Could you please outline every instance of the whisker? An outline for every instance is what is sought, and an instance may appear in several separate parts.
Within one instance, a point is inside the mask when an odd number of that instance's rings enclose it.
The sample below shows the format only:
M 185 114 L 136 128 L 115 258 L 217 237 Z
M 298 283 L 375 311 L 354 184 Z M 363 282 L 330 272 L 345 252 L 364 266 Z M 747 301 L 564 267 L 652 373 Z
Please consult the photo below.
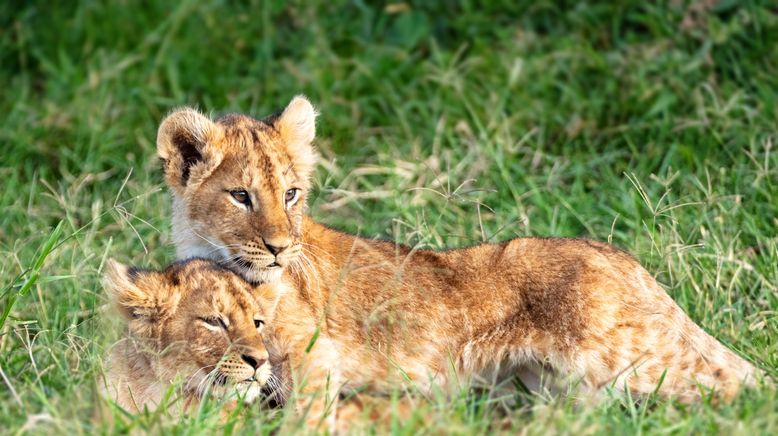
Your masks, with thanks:
M 286 387 L 284 381 L 274 374 L 271 374 L 269 378 L 267 384 L 273 389 L 271 390 L 272 394 L 268 397 L 273 398 L 274 396 L 277 402 L 285 403 L 287 399 L 286 397 L 285 390 Z
M 320 284 L 319 281 L 319 276 L 316 271 L 317 271 L 316 267 L 313 261 L 309 256 L 313 258 L 314 260 L 318 260 L 315 255 L 315 254 L 308 252 L 304 249 L 299 258 L 300 262 L 305 264 L 311 273 L 316 278 L 317 284 L 318 289 Z
M 202 398 L 209 392 L 209 388 L 211 388 L 216 377 L 218 371 L 218 367 L 216 367 L 208 372 L 198 384 L 195 390 L 198 396 L 198 397 Z
M 330 260 L 334 260 L 334 256 L 322 248 L 318 246 L 311 244 L 303 242 L 300 242 L 300 244 L 303 248 L 307 248 L 313 254 L 313 250 L 318 250 L 318 253 L 327 256 Z
M 313 263 L 308 258 L 306 253 L 302 252 L 297 258 L 293 265 L 299 268 L 299 270 L 304 277 L 307 285 L 311 287 L 315 286 L 316 291 L 321 295 L 321 291 L 319 277 L 315 270 Z M 315 282 L 312 279 L 312 275 Z
M 241 248 L 240 244 L 223 244 L 215 242 L 206 237 L 195 230 L 193 226 L 189 226 L 184 229 L 192 232 L 193 234 L 209 244 L 214 247 L 215 247 L 214 251 L 231 248 Z M 177 238 L 174 235 L 174 242 L 183 242 L 181 237 Z

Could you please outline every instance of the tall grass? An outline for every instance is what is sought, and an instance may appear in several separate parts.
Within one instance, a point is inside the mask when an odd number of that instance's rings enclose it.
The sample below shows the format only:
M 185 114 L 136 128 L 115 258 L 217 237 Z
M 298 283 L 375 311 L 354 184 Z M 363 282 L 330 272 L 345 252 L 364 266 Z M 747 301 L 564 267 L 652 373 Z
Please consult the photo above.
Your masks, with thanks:
M 263 116 L 279 109 L 295 94 L 305 92 L 321 110 L 317 144 L 324 156 L 311 204 L 314 218 L 350 232 L 435 248 L 458 246 L 525 235 L 579 236 L 608 241 L 635 254 L 700 326 L 776 377 L 778 362 L 778 11 L 768 2 L 635 2 L 467 1 L 375 4 L 361 1 L 221 2 L 0 2 L 0 181 L 0 428 L 10 433 L 145 431 L 187 432 L 292 429 L 299 423 L 288 412 L 248 410 L 222 424 L 215 407 L 180 419 L 153 412 L 129 417 L 98 398 L 96 389 L 105 350 L 118 334 L 98 280 L 106 257 L 158 268 L 173 259 L 168 219 L 170 210 L 154 148 L 155 127 L 169 109 L 186 103 L 214 113 L 237 111 Z M 730 405 L 683 406 L 672 402 L 631 403 L 617 398 L 584 408 L 566 400 L 519 395 L 508 399 L 467 390 L 418 402 L 413 419 L 379 428 L 397 433 L 482 432 L 778 433 L 778 396 L 771 390 L 748 391 Z

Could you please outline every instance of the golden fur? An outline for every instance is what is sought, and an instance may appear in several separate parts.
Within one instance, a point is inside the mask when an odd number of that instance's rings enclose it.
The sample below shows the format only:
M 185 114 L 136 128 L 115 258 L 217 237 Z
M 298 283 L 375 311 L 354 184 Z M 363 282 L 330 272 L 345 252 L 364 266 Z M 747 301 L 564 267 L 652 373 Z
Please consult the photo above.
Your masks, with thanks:
M 483 273 L 471 278 L 491 288 L 461 286 L 457 288 L 412 286 L 389 275 L 393 267 L 369 267 L 358 274 L 365 285 L 371 276 L 374 286 L 366 286 L 362 297 L 333 292 L 326 298 L 312 295 L 319 291 L 290 276 L 272 284 L 253 285 L 242 280 L 224 280 L 215 264 L 196 259 L 182 264 L 189 282 L 176 281 L 168 275 L 160 275 L 154 285 L 190 293 L 185 287 L 194 282 L 201 289 L 226 289 L 232 293 L 252 294 L 267 322 L 263 337 L 269 353 L 275 362 L 288 362 L 297 391 L 295 406 L 313 426 L 328 418 L 329 429 L 349 428 L 342 414 L 359 414 L 352 401 L 339 409 L 337 398 L 341 392 L 388 393 L 409 385 L 423 392 L 469 381 L 494 383 L 517 374 L 522 367 L 532 362 L 544 364 L 557 376 L 579 385 L 584 394 L 598 394 L 603 388 L 628 389 L 634 394 L 645 395 L 654 391 L 686 402 L 696 400 L 709 389 L 727 400 L 733 396 L 743 383 L 752 384 L 759 372 L 693 324 L 661 289 L 651 285 L 643 269 L 604 271 L 611 253 L 606 252 L 585 263 L 584 269 L 595 268 L 582 286 L 565 286 L 566 276 L 556 271 L 554 282 L 527 284 L 527 277 L 514 267 L 504 285 L 505 274 Z M 569 293 L 581 310 L 552 309 L 548 303 L 555 298 L 537 295 L 538 290 L 560 284 L 560 293 Z M 543 250 L 559 244 L 578 242 L 533 240 L 547 244 L 511 248 L 521 254 L 524 249 Z M 637 292 L 629 292 L 629 281 L 643 282 Z M 516 292 L 511 284 L 519 281 L 526 292 Z M 408 280 L 423 279 L 424 275 L 409 274 Z M 501 267 L 499 260 L 489 266 Z M 451 279 L 440 277 L 440 284 Z
M 252 296 L 239 284 L 243 281 L 217 265 L 202 261 L 191 261 L 186 264 L 174 264 L 161 273 L 131 269 L 109 260 L 104 282 L 117 308 L 128 324 L 125 337 L 112 347 L 105 376 L 104 394 L 126 409 L 133 412 L 158 406 L 174 381 L 180 381 L 185 405 L 201 399 L 206 393 L 221 399 L 237 398 L 247 403 L 256 400 L 273 376 L 267 352 L 260 334 L 264 324 L 264 315 Z M 207 278 L 190 274 L 195 270 Z
M 287 354 L 298 375 L 307 373 L 305 393 L 322 391 L 331 399 L 339 387 L 360 388 L 368 384 L 375 392 L 406 378 L 422 388 L 447 385 L 455 377 L 495 380 L 516 374 L 531 363 L 543 367 L 562 380 L 576 382 L 585 390 L 596 394 L 608 386 L 642 396 L 653 392 L 687 401 L 697 400 L 710 389 L 729 399 L 743 383 L 751 384 L 760 372 L 698 327 L 632 257 L 609 245 L 585 240 L 526 238 L 442 252 L 415 249 L 383 241 L 368 240 L 332 230 L 305 217 L 305 199 L 316 154 L 312 146 L 315 112 L 306 99 L 297 96 L 282 113 L 259 121 L 243 115 L 229 115 L 214 122 L 189 108 L 173 113 L 160 126 L 158 146 L 175 204 L 173 222 L 179 257 L 206 256 L 223 263 L 252 282 L 272 282 L 276 287 L 260 287 L 260 294 L 286 292 L 273 314 L 271 353 Z M 230 192 L 239 189 L 251 194 L 251 207 L 241 207 Z M 283 198 L 290 189 L 300 189 L 299 201 L 288 207 Z M 322 413 L 326 404 L 323 399 L 310 405 Z M 305 352 L 313 335 L 319 335 L 314 347 Z
M 313 138 L 315 111 L 306 99 L 297 96 L 281 114 L 264 123 L 236 114 L 227 115 L 215 123 L 191 109 L 179 110 L 167 117 L 160 127 L 157 140 L 158 152 L 164 163 L 166 181 L 173 195 L 173 232 L 179 258 L 200 257 L 226 261 L 252 282 L 278 281 L 282 272 L 301 252 L 301 223 L 306 204 L 305 197 L 310 187 L 309 178 L 318 157 L 309 146 Z M 229 193 L 235 190 L 245 190 L 249 195 L 250 206 L 240 204 Z M 284 202 L 285 193 L 292 188 L 299 189 L 299 196 L 289 208 Z M 268 143 L 268 148 L 255 146 Z

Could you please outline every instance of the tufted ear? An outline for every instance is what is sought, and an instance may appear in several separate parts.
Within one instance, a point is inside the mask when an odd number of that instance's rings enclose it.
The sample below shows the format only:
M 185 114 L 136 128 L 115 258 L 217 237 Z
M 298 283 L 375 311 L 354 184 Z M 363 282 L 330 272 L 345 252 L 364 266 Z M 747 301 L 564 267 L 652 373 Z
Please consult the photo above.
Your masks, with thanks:
M 306 97 L 299 95 L 294 97 L 274 123 L 285 144 L 287 152 L 291 158 L 296 172 L 306 179 L 310 176 L 314 169 L 319 157 L 312 144 L 315 134 L 315 120 L 317 115 L 313 107 Z
M 159 156 L 163 160 L 166 182 L 176 193 L 183 194 L 187 186 L 198 183 L 212 171 L 221 160 L 221 154 L 216 145 L 222 133 L 221 128 L 207 117 L 192 108 L 183 108 L 170 113 L 162 122 L 157 133 L 157 151 Z
M 149 336 L 153 330 L 153 326 L 160 320 L 165 318 L 174 312 L 180 298 L 180 293 L 165 284 L 163 274 L 157 272 L 140 270 L 126 266 L 110 258 L 107 263 L 103 279 L 103 284 L 113 303 L 123 317 L 130 322 L 130 328 L 137 333 Z

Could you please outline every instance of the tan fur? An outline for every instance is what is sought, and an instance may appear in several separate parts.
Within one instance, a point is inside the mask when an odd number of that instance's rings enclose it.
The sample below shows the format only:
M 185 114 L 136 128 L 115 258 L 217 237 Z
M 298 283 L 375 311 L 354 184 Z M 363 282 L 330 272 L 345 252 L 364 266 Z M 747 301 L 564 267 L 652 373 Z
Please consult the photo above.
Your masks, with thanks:
M 261 295 L 287 290 L 274 312 L 272 352 L 289 355 L 291 363 L 302 372 L 307 393 L 325 391 L 315 410 L 325 411 L 324 397 L 333 397 L 340 386 L 357 389 L 366 385 L 381 392 L 408 378 L 423 389 L 445 385 L 456 379 L 493 379 L 515 374 L 529 364 L 549 369 L 557 378 L 577 384 L 594 395 L 608 388 L 644 396 L 654 391 L 686 401 L 698 400 L 709 388 L 730 399 L 743 383 L 751 384 L 760 371 L 715 340 L 689 319 L 652 277 L 632 257 L 608 245 L 586 240 L 527 238 L 443 252 L 417 250 L 387 242 L 363 239 L 327 228 L 304 216 L 304 198 L 309 186 L 310 166 L 295 164 L 315 158 L 307 130 L 313 123 L 314 110 L 305 111 L 308 121 L 282 122 L 291 107 L 307 106 L 296 99 L 282 115 L 260 121 L 234 114 L 214 123 L 220 140 L 205 145 L 220 151 L 219 164 L 202 162 L 205 167 L 216 166 L 211 175 L 189 184 L 182 191 L 170 183 L 181 178 L 176 165 L 166 164 L 166 175 L 176 206 L 173 220 L 180 257 L 207 254 L 253 282 L 272 282 L 276 287 L 262 287 Z M 292 250 L 283 260 L 283 278 L 278 267 L 262 269 L 273 260 L 269 255 L 247 267 L 232 260 L 267 241 L 285 238 Z M 256 210 L 241 210 L 229 201 L 225 188 L 238 185 L 256 197 Z M 291 187 L 302 189 L 301 201 L 288 210 L 283 207 L 283 192 Z M 305 125 L 305 135 L 279 134 L 291 125 Z M 317 328 L 321 330 L 314 347 L 305 351 Z M 197 235 L 186 233 L 185 228 L 197 229 Z
M 191 109 L 182 109 L 171 114 L 161 124 L 158 134 L 158 152 L 164 163 L 166 181 L 173 195 L 173 234 L 179 258 L 200 257 L 226 261 L 232 268 L 241 269 L 244 276 L 254 282 L 279 280 L 283 269 L 303 251 L 300 242 L 302 218 L 306 207 L 306 195 L 310 187 L 310 178 L 317 156 L 310 143 L 314 135 L 315 110 L 304 97 L 296 97 L 280 115 L 259 121 L 237 114 L 227 115 L 214 122 Z M 241 188 L 250 194 L 253 207 L 244 208 L 231 199 L 229 191 Z M 284 205 L 284 194 L 291 188 L 300 189 L 301 195 L 295 204 L 288 208 Z M 269 250 L 268 246 L 281 248 L 275 255 Z
M 268 354 L 254 320 L 264 320 L 264 315 L 252 296 L 241 286 L 242 280 L 218 266 L 203 261 L 172 265 L 163 272 L 142 271 L 130 269 L 114 261 L 109 261 L 104 282 L 118 310 L 129 324 L 125 336 L 111 348 L 105 377 L 104 394 L 122 407 L 133 412 L 158 406 L 174 381 L 181 381 L 185 406 L 199 401 L 205 393 L 224 399 L 239 398 L 245 402 L 251 402 L 258 398 L 263 388 L 273 376 Z M 207 275 L 206 280 L 191 274 L 192 269 Z M 224 320 L 226 329 L 219 324 L 218 319 Z

